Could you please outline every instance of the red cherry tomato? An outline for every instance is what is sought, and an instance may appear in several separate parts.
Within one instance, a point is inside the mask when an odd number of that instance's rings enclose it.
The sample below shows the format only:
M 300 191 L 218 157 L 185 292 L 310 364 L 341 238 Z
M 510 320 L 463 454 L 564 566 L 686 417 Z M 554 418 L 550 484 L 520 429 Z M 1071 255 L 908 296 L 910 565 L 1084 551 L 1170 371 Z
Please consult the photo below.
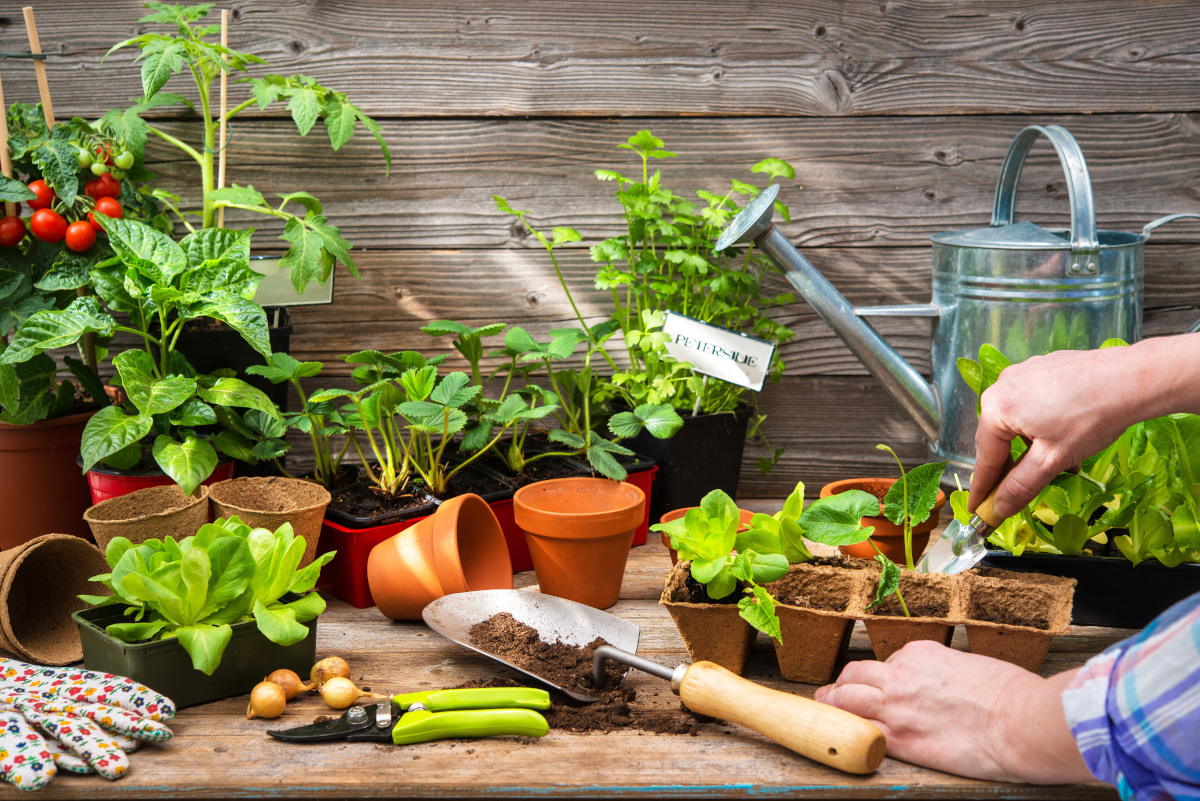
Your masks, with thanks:
M 94 150 L 97 160 L 106 164 L 111 165 L 113 164 L 112 150 L 104 145 L 98 145 Z
M 83 252 L 92 247 L 96 239 L 96 231 L 89 222 L 77 221 L 69 225 L 66 230 L 65 236 L 67 247 L 76 252 Z
M 39 179 L 30 183 L 28 187 L 37 195 L 36 199 L 26 201 L 31 209 L 37 210 L 49 208 L 56 198 L 54 191 L 48 186 L 44 180 Z
M 85 186 L 85 193 L 96 200 L 102 197 L 118 198 L 120 193 L 120 182 L 113 177 L 107 173 L 92 181 L 87 182 Z
M 0 221 L 0 246 L 9 247 L 13 247 L 20 243 L 24 238 L 26 231 L 25 223 L 20 217 L 14 216 L 5 216 Z
M 109 197 L 101 197 L 96 200 L 95 211 L 99 212 L 111 218 L 119 219 L 123 217 L 123 210 L 119 202 L 113 198 Z M 88 222 L 99 232 L 103 230 L 99 224 L 94 219 L 92 212 L 88 212 Z
M 60 215 L 51 209 L 39 209 L 30 217 L 30 229 L 35 237 L 49 243 L 56 243 L 62 241 L 67 229 L 67 221 Z

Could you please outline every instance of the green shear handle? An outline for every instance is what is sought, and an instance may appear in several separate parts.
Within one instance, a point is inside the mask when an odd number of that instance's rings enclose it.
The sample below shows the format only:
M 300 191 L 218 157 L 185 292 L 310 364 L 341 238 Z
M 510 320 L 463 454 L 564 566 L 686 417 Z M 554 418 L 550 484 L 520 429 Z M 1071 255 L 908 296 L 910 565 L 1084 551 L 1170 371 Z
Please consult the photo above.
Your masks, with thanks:
M 515 735 L 534 737 L 544 736 L 548 731 L 548 723 L 542 715 L 532 709 L 507 708 L 503 709 L 463 709 L 439 712 L 417 710 L 405 713 L 392 730 L 392 742 L 397 745 L 413 744 L 448 738 L 470 738 Z
M 536 710 L 548 710 L 551 706 L 548 693 L 544 690 L 522 687 L 500 687 L 439 690 L 395 695 L 393 699 L 402 712 L 407 712 L 412 705 L 419 704 L 432 712 L 452 710 L 501 709 L 506 708 Z

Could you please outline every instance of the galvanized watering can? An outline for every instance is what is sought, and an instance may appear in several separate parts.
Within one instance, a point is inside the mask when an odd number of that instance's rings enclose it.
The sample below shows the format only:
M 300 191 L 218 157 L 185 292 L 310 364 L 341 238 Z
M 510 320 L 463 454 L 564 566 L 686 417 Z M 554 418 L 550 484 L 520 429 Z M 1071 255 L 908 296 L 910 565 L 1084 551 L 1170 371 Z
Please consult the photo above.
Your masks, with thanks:
M 956 473 L 966 486 L 974 462 L 975 396 L 957 372 L 958 357 L 976 358 L 982 343 L 995 345 L 1015 362 L 1053 350 L 1094 348 L 1113 336 L 1132 342 L 1141 338 L 1144 245 L 1153 229 L 1169 221 L 1200 214 L 1171 214 L 1148 223 L 1139 234 L 1096 229 L 1092 187 L 1083 154 L 1069 132 L 1056 124 L 1025 127 L 1013 140 L 1001 168 L 990 227 L 933 235 L 933 294 L 929 304 L 854 308 L 772 225 L 772 209 L 778 186 L 770 186 L 735 218 L 717 243 L 717 250 L 752 241 L 784 270 L 788 279 L 923 430 L 935 460 L 950 460 L 946 480 L 952 484 Z M 1052 143 L 1067 177 L 1071 214 L 1070 231 L 1045 229 L 1029 222 L 1013 223 L 1015 194 L 1025 156 L 1040 134 Z M 870 316 L 916 316 L 936 319 L 932 343 L 932 385 L 899 355 L 864 318 Z

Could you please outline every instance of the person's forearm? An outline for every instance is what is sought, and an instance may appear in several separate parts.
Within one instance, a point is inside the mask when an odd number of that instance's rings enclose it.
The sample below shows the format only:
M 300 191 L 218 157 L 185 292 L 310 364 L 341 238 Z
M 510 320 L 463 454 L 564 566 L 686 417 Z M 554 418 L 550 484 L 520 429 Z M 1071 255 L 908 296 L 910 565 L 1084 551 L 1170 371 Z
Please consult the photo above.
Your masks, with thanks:
M 1127 409 L 1130 425 L 1143 420 L 1179 412 L 1200 413 L 1200 333 L 1143 340 L 1127 348 L 1110 349 L 1104 352 L 1123 357 L 1123 361 L 1114 372 L 1114 381 L 1124 383 L 1133 394 Z
M 1074 737 L 1066 722 L 1061 696 L 1078 671 L 1072 670 L 1041 681 L 1026 683 L 1014 698 L 1001 698 L 1005 712 L 999 727 L 996 758 L 1008 774 L 1022 781 L 1040 784 L 1083 782 L 1093 779 L 1082 758 Z

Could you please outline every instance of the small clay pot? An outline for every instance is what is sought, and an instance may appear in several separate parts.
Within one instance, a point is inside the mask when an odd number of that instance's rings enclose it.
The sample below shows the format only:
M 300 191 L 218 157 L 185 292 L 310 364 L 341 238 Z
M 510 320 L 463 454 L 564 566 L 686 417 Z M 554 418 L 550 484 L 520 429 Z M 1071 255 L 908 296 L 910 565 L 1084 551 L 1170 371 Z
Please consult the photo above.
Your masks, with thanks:
M 228 518 L 235 515 L 244 523 L 254 528 L 265 528 L 273 532 L 286 522 L 291 524 L 295 535 L 303 537 L 307 546 L 299 567 L 307 566 L 315 557 L 325 511 L 331 499 L 330 493 L 323 487 L 311 481 L 280 477 L 242 477 L 216 483 L 210 489 L 210 500 L 215 518 Z
M 59 666 L 82 660 L 83 652 L 78 628 L 71 618 L 72 614 L 88 605 L 78 598 L 79 594 L 110 595 L 104 584 L 88 581 L 92 576 L 107 573 L 109 568 L 102 553 L 93 545 L 80 538 L 64 534 L 46 534 L 0 554 L 0 646 L 28 661 L 40 664 Z
M 690 562 L 677 563 L 669 574 L 659 603 L 667 607 L 693 662 L 704 661 L 713 662 L 738 675 L 742 674 L 746 660 L 757 637 L 757 631 L 741 616 L 737 603 L 692 603 L 684 581 L 690 573 Z
M 644 518 L 645 493 L 637 486 L 602 478 L 574 477 L 537 482 L 518 489 L 513 498 L 515 522 L 524 530 L 541 592 L 561 597 L 601 609 L 612 606 L 618 600 L 628 554 L 635 531 Z
M 659 523 L 664 524 L 683 517 L 689 510 L 697 507 L 686 507 L 667 512 L 660 517 Z M 659 532 L 662 542 L 669 552 L 672 566 L 678 563 L 678 555 L 675 549 L 670 547 L 670 538 L 666 532 Z M 743 531 L 749 528 L 754 514 L 752 511 L 738 508 L 741 524 L 739 531 Z
M 1071 619 L 1075 579 L 1032 573 L 1020 573 L 988 568 L 978 568 L 963 575 L 963 609 L 964 623 L 971 652 L 1007 661 L 1034 672 L 1041 670 L 1052 640 L 1068 631 Z
M 899 588 L 912 617 L 904 617 L 896 595 L 889 596 L 884 603 L 871 609 L 866 609 L 866 605 L 874 600 L 879 574 L 872 576 L 866 581 L 862 617 L 877 659 L 884 660 L 909 642 L 917 640 L 934 640 L 948 646 L 953 636 L 955 621 L 960 619 L 959 577 L 953 575 L 938 573 L 921 573 L 903 570 Z
M 865 586 L 872 575 L 867 571 L 811 564 L 793 564 L 783 578 L 765 586 L 777 600 L 776 611 L 780 620 L 782 640 L 773 642 L 783 678 L 790 681 L 824 685 L 832 679 L 838 664 L 845 657 L 856 616 L 860 614 Z
M 880 499 L 880 515 L 860 518 L 860 525 L 873 527 L 874 531 L 870 538 L 884 554 L 901 567 L 906 564 L 903 530 L 903 526 L 897 526 L 884 516 L 882 499 L 898 478 L 854 478 L 834 482 L 823 486 L 818 497 L 824 498 L 852 489 L 865 491 Z M 939 522 L 940 512 L 946 501 L 946 494 L 939 489 L 936 502 L 927 520 L 914 527 L 912 535 L 912 555 L 915 562 L 925 550 L 930 534 Z M 861 558 L 873 558 L 876 552 L 867 541 L 838 548 L 845 555 Z
M 201 485 L 192 496 L 185 495 L 176 483 L 143 489 L 104 501 L 87 509 L 84 516 L 102 553 L 106 551 L 108 543 L 115 537 L 122 536 L 137 544 L 152 538 L 162 539 L 169 535 L 179 540 L 192 535 L 203 525 L 209 522 L 209 487 Z
M 512 588 L 512 567 L 503 531 L 488 504 L 477 494 L 464 494 L 443 502 L 436 512 L 382 542 L 371 550 L 367 563 L 367 576 L 370 592 L 380 612 L 386 617 L 396 620 L 420 620 L 423 607 L 444 595 L 468 591 Z

